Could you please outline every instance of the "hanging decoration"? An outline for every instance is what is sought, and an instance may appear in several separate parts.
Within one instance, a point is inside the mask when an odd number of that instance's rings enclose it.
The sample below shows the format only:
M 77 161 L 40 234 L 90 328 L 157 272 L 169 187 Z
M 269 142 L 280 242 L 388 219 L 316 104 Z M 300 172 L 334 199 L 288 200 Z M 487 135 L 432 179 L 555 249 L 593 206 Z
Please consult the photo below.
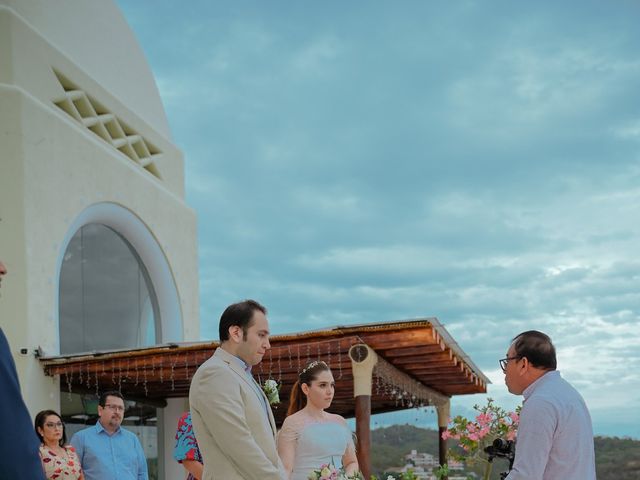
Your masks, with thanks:
M 448 401 L 449 398 L 422 384 L 392 365 L 383 358 L 378 356 L 377 362 L 373 369 L 374 383 L 376 390 L 376 394 L 395 400 L 396 406 L 402 406 L 407 408 L 442 405 Z
M 102 391 L 113 389 L 133 398 L 147 397 L 151 398 L 184 397 L 188 396 L 190 381 L 198 367 L 210 357 L 217 345 L 211 344 L 205 346 L 191 345 L 178 348 L 165 346 L 147 350 L 101 354 L 81 358 L 71 357 L 57 365 L 58 359 L 53 359 L 45 368 L 48 374 L 59 376 L 62 389 L 71 394 L 98 394 Z M 262 380 L 271 378 L 283 386 L 284 392 L 289 391 L 301 370 L 311 361 L 322 360 L 329 365 L 341 389 L 352 379 L 351 360 L 347 353 L 353 345 L 369 341 L 372 346 L 371 338 L 365 335 L 324 336 L 316 334 L 312 336 L 288 337 L 278 340 L 266 354 L 262 362 L 254 368 L 254 374 Z M 379 355 L 378 361 L 373 370 L 372 387 L 372 403 L 381 404 L 386 408 L 423 409 L 444 404 L 449 398 L 408 375 Z M 481 382 L 480 376 L 468 367 L 468 363 L 454 358 L 451 363 L 460 368 L 461 375 L 457 370 L 450 375 L 459 377 L 463 374 L 470 384 Z M 341 390 L 336 402 L 345 405 L 348 400 L 347 392 Z M 379 344 L 391 345 L 387 338 L 374 337 Z M 389 347 L 378 347 L 378 351 L 387 352 Z

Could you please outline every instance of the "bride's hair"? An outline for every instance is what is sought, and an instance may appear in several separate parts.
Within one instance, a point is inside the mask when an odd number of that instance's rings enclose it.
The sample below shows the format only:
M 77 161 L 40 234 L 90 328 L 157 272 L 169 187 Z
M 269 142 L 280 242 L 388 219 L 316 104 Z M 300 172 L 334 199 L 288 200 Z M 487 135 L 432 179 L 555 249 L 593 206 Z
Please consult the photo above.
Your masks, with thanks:
M 304 384 L 310 385 L 313 380 L 316 380 L 319 373 L 325 371 L 330 371 L 329 366 L 324 361 L 316 360 L 306 365 L 301 371 L 298 378 L 291 391 L 287 413 L 287 416 L 291 415 L 304 408 L 306 402 L 304 393 L 301 386 Z

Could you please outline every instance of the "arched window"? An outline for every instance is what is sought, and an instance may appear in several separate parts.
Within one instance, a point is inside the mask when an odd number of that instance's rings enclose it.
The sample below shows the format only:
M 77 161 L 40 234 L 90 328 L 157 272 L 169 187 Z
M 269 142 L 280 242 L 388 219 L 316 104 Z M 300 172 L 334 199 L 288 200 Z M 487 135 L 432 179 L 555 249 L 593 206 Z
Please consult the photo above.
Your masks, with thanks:
M 132 245 L 114 229 L 99 223 L 89 223 L 82 226 L 72 237 L 63 256 L 59 280 L 59 304 L 60 354 L 67 354 L 103 350 L 131 348 L 156 344 L 156 329 L 160 323 L 158 302 L 146 268 Z

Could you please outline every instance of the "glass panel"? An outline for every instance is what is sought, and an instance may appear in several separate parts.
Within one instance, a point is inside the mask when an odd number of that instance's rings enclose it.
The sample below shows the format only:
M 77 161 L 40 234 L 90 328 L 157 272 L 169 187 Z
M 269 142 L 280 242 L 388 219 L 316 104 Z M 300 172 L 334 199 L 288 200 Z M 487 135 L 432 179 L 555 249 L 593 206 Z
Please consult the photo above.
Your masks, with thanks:
M 120 235 L 110 228 L 99 224 L 89 224 L 82 227 L 71 240 L 63 258 L 60 277 L 59 306 L 60 330 L 60 354 L 69 354 L 98 350 L 121 349 L 152 345 L 156 343 L 156 326 L 160 323 L 156 297 L 145 268 L 132 246 Z

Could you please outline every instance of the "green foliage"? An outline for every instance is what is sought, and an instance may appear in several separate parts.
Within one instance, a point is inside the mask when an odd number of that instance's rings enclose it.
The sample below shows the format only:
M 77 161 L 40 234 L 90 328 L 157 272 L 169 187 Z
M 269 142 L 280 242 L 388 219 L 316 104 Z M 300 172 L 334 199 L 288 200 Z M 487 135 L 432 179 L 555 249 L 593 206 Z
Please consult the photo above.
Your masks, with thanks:
M 434 472 L 438 480 L 440 480 L 449 475 L 449 469 L 447 464 L 443 465 L 439 465 L 441 466 Z
M 397 480 L 417 480 L 417 477 L 411 469 L 408 469 L 407 472 L 402 473 L 398 478 L 397 476 Z
M 640 441 L 627 438 L 611 437 L 601 437 L 597 436 L 594 440 L 595 444 L 596 464 L 596 472 L 598 480 L 636 480 L 640 478 Z

